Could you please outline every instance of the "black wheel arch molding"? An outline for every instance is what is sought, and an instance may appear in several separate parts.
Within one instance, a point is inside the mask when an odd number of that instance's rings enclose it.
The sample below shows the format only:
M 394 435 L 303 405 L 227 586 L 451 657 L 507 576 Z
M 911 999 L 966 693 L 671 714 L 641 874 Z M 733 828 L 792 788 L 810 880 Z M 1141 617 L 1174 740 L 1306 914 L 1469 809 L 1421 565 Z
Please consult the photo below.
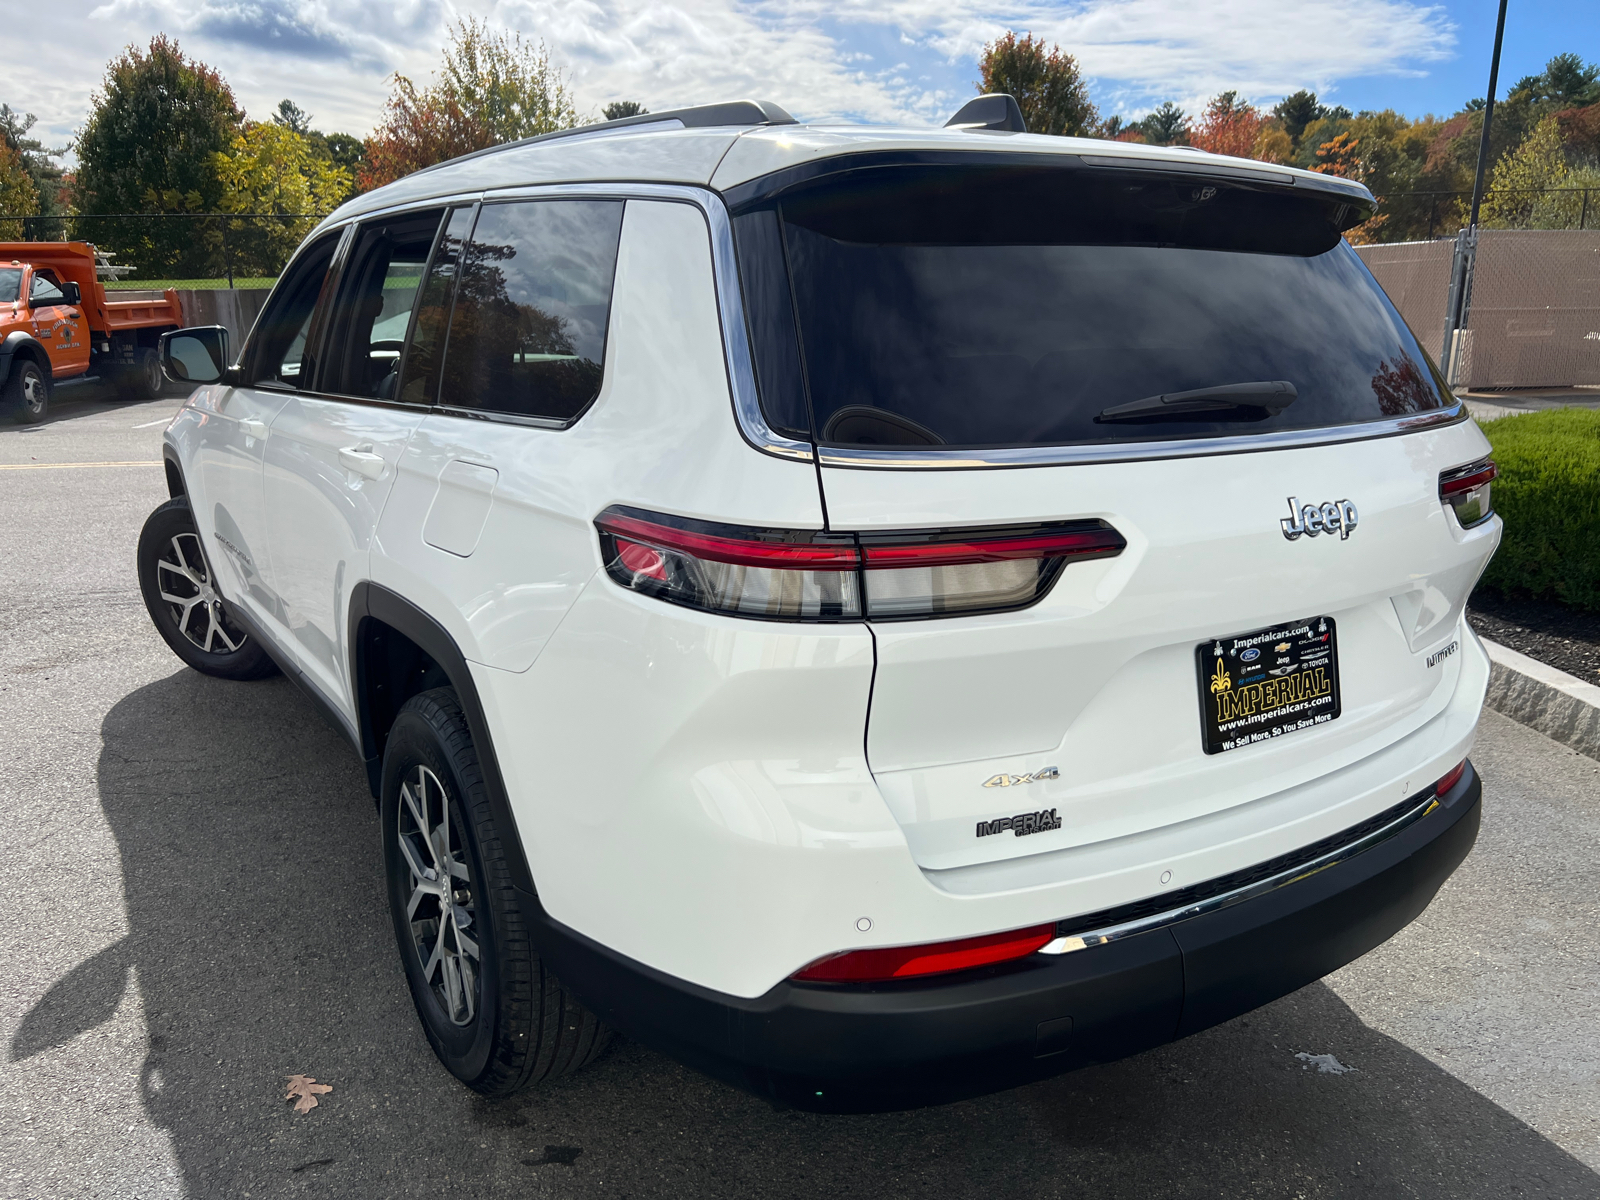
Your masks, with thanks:
M 9 378 L 12 365 L 18 353 L 32 359 L 49 374 L 51 370 L 47 351 L 39 341 L 25 330 L 18 329 L 11 332 L 0 343 L 0 386 L 4 385 Z
M 457 694 L 479 759 L 496 827 L 509 842 L 506 858 L 514 886 L 524 895 L 524 906 L 537 895 L 490 731 L 469 666 L 454 638 L 442 624 L 408 599 L 380 584 L 364 580 L 353 586 L 349 608 L 349 644 L 359 727 L 353 740 L 364 761 L 374 798 L 379 796 L 387 724 L 382 719 L 386 714 L 390 721 L 409 695 L 400 695 L 388 706 L 382 695 L 395 685 L 392 679 L 379 677 L 388 667 L 380 662 L 386 629 L 400 634 L 430 661 L 419 665 L 423 673 L 433 667 Z

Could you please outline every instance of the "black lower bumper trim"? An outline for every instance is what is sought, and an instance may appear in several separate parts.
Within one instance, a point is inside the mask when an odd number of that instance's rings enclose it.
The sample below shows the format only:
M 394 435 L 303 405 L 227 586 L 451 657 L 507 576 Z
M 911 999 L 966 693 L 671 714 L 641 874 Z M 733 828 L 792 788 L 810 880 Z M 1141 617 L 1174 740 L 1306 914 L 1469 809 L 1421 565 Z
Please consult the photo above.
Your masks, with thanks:
M 1472 768 L 1429 815 L 1358 855 L 1254 899 L 1076 953 L 1032 956 L 1015 964 L 926 981 L 857 987 L 780 984 L 762 996 L 747 1000 L 700 988 L 617 954 L 551 919 L 533 896 L 523 896 L 542 953 L 557 974 L 604 1019 L 635 1039 L 723 1080 L 790 1106 L 823 1111 L 878 1111 L 944 1102 L 1013 1086 L 1097 1062 L 1113 1061 L 1230 1019 L 1316 980 L 1380 944 L 1416 917 L 1471 849 L 1478 829 L 1482 785 Z

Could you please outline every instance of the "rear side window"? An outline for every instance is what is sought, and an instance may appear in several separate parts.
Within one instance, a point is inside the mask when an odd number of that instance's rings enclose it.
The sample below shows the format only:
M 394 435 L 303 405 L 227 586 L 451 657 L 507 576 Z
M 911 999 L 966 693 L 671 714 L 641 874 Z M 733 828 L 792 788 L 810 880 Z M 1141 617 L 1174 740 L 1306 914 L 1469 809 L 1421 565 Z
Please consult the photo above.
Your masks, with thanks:
M 472 226 L 474 207 L 454 208 L 447 220 L 433 254 L 418 302 L 411 340 L 405 355 L 399 397 L 404 403 L 431 404 L 437 399 L 446 337 L 461 255 Z
M 756 222 L 779 225 L 793 295 L 792 346 L 803 360 L 813 435 L 831 445 L 993 447 L 1105 443 L 1232 435 L 1358 423 L 1438 409 L 1454 403 L 1403 321 L 1339 232 L 1356 218 L 1340 199 L 1228 183 L 1082 168 L 907 166 L 853 171 L 798 189 L 735 219 L 743 267 L 753 248 L 776 240 Z M 747 289 L 746 297 L 768 423 L 792 422 L 793 403 L 770 381 L 793 376 L 772 307 L 787 302 L 777 288 Z
M 598 395 L 602 379 L 609 311 L 623 211 L 622 201 L 543 200 L 483 205 L 461 262 L 439 400 L 443 407 L 567 424 L 581 414 Z
M 0 303 L 12 302 L 19 299 L 22 276 L 22 269 L 17 267 L 0 268 Z

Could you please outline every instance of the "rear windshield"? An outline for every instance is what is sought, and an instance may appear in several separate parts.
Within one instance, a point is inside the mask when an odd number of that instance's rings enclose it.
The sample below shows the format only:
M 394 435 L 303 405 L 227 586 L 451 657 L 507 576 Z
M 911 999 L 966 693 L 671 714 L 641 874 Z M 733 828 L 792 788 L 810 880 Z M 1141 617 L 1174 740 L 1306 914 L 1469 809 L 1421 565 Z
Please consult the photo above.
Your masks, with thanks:
M 1079 168 L 900 166 L 856 170 L 789 191 L 736 216 L 735 227 L 763 406 L 772 427 L 832 445 L 1004 447 L 1198 438 L 1360 423 L 1447 407 L 1454 403 L 1396 310 L 1339 233 L 1361 215 L 1337 197 L 1222 182 Z

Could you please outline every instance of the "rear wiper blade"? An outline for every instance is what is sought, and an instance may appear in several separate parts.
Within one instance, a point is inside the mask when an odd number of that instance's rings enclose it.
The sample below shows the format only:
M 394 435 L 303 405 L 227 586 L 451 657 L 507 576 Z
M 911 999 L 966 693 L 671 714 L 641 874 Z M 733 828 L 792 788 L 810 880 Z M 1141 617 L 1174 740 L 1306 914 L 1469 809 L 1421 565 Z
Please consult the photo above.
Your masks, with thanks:
M 1297 399 L 1297 391 L 1292 383 L 1285 381 L 1260 381 L 1239 383 L 1156 395 L 1109 407 L 1100 412 L 1095 419 L 1097 423 L 1159 419 L 1191 413 L 1219 413 L 1230 410 L 1240 410 L 1238 416 L 1230 419 L 1255 420 L 1277 415 Z

